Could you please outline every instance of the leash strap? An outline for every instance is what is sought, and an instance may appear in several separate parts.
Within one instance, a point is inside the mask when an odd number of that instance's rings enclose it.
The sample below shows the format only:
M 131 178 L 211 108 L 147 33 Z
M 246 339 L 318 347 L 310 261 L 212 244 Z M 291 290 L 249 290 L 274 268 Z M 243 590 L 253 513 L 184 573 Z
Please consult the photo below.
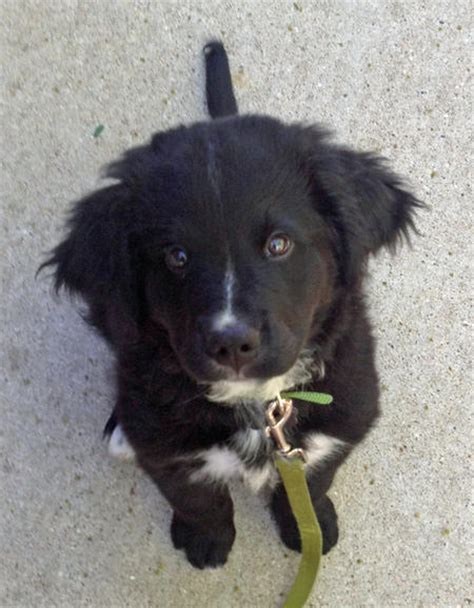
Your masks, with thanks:
M 302 553 L 297 576 L 284 604 L 284 608 L 302 608 L 309 597 L 317 575 L 322 555 L 322 533 L 314 509 L 309 492 L 304 469 L 304 464 L 300 457 L 296 456 L 288 458 L 277 453 L 275 457 L 275 463 L 283 482 L 291 508 L 296 520 L 301 539 Z
M 332 396 L 324 393 L 308 392 L 285 392 L 269 403 L 265 414 L 268 425 L 265 430 L 267 435 L 272 438 L 276 446 L 275 457 L 275 465 L 281 477 L 288 499 L 290 507 L 297 523 L 301 541 L 302 554 L 296 578 L 284 604 L 283 608 L 302 608 L 311 593 L 319 568 L 322 554 L 322 535 L 310 495 L 304 468 L 306 458 L 304 450 L 300 448 L 295 448 L 287 441 L 284 430 L 286 424 L 291 417 L 293 406 L 292 398 L 328 406 L 333 401 Z

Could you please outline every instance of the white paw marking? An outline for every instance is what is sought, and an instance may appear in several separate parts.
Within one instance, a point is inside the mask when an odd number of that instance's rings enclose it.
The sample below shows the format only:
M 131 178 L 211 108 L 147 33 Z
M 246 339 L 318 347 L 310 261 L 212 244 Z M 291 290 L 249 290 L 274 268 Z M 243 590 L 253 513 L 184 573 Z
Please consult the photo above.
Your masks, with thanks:
M 130 461 L 135 459 L 135 451 L 129 443 L 120 425 L 117 425 L 109 439 L 108 447 L 108 451 L 111 456 L 122 461 Z

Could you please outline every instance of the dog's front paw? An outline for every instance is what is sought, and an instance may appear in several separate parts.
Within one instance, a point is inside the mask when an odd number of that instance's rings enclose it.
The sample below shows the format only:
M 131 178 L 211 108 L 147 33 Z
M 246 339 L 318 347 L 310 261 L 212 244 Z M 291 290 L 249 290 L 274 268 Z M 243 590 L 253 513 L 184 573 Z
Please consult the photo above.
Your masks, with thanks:
M 317 504 L 315 508 L 322 535 L 323 545 L 322 550 L 323 554 L 327 554 L 337 543 L 339 534 L 338 528 L 337 515 L 333 504 L 329 497 L 324 496 Z M 292 513 L 284 508 L 282 503 L 275 497 L 272 503 L 272 509 L 274 517 L 277 523 L 281 538 L 284 544 L 293 551 L 301 552 L 301 541 L 295 518 Z
M 195 527 L 179 518 L 174 513 L 171 528 L 171 535 L 174 546 L 178 549 L 184 549 L 189 562 L 195 567 L 201 569 L 208 567 L 212 568 L 222 566 L 227 560 L 228 555 L 232 547 L 235 537 L 235 528 L 232 522 L 228 525 L 222 526 L 217 526 L 211 530 L 209 529 L 205 530 Z
M 336 511 L 332 502 L 326 495 L 323 500 L 318 505 L 316 510 L 318 519 L 321 529 L 323 540 L 323 546 L 322 550 L 323 554 L 328 553 L 337 543 L 339 536 L 339 531 Z
M 279 507 L 275 500 L 272 504 L 273 515 L 277 524 L 282 542 L 290 549 L 294 551 L 301 552 L 301 541 L 299 532 L 296 521 L 292 513 Z

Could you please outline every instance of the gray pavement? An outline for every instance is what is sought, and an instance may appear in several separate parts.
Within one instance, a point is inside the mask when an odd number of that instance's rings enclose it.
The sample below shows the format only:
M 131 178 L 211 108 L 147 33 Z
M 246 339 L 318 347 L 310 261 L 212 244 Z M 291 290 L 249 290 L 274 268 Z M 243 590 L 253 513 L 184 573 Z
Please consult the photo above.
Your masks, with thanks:
M 169 540 L 170 509 L 151 483 L 137 468 L 109 460 L 100 433 L 113 399 L 111 358 L 103 344 L 79 319 L 80 304 L 53 298 L 47 278 L 33 279 L 43 253 L 58 241 L 68 203 L 97 186 L 99 168 L 126 148 L 147 140 L 153 131 L 204 117 L 202 45 L 210 36 L 222 36 L 228 48 L 241 111 L 264 112 L 289 120 L 316 121 L 334 126 L 339 140 L 387 155 L 432 209 L 419 217 L 422 236 L 395 258 L 383 254 L 373 263 L 369 294 L 378 341 L 384 416 L 370 438 L 340 471 L 332 492 L 341 520 L 341 539 L 336 549 L 327 557 L 309 607 L 428 607 L 469 606 L 472 601 L 469 501 L 472 495 L 469 313 L 470 260 L 469 231 L 472 222 L 471 173 L 471 1 L 324 1 L 319 2 L 145 1 L 0 0 L 2 83 L 1 271 L 0 520 L 0 608 L 278 607 L 294 576 L 299 558 L 282 547 L 264 504 L 237 485 L 234 490 L 238 536 L 228 563 L 224 569 L 202 572 L 192 569 Z M 98 138 L 92 134 L 101 123 L 105 128 Z

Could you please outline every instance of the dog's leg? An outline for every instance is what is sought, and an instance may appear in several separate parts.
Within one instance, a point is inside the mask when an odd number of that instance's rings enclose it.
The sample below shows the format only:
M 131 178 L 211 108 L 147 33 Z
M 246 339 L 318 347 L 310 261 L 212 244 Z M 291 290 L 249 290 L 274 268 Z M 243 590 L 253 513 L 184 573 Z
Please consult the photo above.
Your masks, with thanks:
M 323 553 L 326 554 L 338 541 L 338 530 L 337 515 L 333 504 L 326 494 L 331 484 L 340 461 L 319 465 L 318 469 L 307 472 L 308 487 L 321 529 L 323 538 Z M 301 551 L 301 541 L 296 522 L 294 517 L 283 485 L 279 484 L 274 490 L 270 504 L 272 512 L 278 526 L 281 538 L 285 545 L 294 551 Z
M 171 527 L 171 535 L 174 546 L 178 549 L 184 549 L 189 562 L 197 568 L 216 567 L 224 564 L 235 540 L 235 529 L 233 521 L 233 504 L 228 488 L 224 485 L 189 481 L 189 466 L 176 466 L 165 468 L 151 461 L 141 460 L 140 464 L 151 477 L 173 508 L 173 517 Z

